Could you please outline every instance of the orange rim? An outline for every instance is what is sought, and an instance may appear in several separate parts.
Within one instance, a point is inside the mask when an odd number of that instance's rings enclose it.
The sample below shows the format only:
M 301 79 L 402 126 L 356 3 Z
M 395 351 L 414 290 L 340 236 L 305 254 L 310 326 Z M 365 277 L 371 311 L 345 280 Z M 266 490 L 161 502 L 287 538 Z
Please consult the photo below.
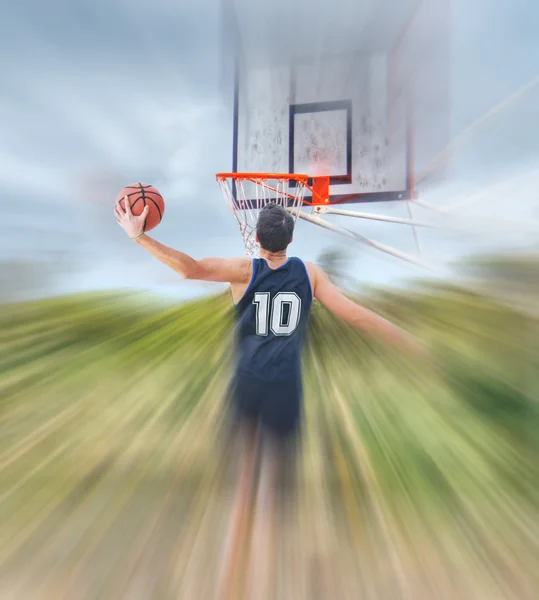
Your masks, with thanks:
M 289 174 L 275 173 L 237 172 L 219 173 L 216 176 L 217 180 L 232 179 L 238 180 L 245 179 L 251 180 L 266 179 L 289 180 L 296 180 L 302 182 L 307 183 L 309 176 L 305 174 Z
M 231 179 L 234 181 L 241 181 L 246 180 L 259 185 L 274 192 L 283 193 L 282 190 L 278 190 L 266 182 L 272 179 L 283 181 L 295 181 L 304 185 L 312 194 L 312 200 L 303 199 L 303 203 L 307 205 L 329 204 L 329 177 L 310 177 L 305 174 L 260 173 L 223 172 L 216 175 L 217 181 L 224 181 Z M 298 196 L 284 192 L 284 194 L 290 198 L 294 199 Z M 310 179 L 313 185 L 308 184 Z

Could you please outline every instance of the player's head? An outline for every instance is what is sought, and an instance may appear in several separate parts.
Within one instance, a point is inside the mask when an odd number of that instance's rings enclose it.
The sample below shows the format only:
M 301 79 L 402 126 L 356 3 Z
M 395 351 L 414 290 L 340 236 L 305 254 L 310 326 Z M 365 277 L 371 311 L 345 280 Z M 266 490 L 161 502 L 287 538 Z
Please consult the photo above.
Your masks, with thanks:
M 257 224 L 257 240 L 260 244 L 261 248 L 269 252 L 279 252 L 285 250 L 292 241 L 294 229 L 294 218 L 281 206 L 274 203 L 269 203 L 259 213 Z

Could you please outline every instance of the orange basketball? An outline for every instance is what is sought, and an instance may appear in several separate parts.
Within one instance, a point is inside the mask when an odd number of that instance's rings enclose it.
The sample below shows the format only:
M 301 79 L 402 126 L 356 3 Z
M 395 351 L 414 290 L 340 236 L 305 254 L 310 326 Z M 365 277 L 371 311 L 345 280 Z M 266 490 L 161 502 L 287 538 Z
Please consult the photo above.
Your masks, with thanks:
M 157 189 L 149 184 L 140 183 L 137 183 L 126 186 L 118 195 L 117 200 L 120 199 L 122 208 L 125 210 L 123 199 L 127 195 L 133 215 L 138 216 L 141 214 L 145 206 L 149 205 L 149 211 L 146 220 L 144 230 L 146 232 L 155 228 L 160 222 L 164 213 L 164 202 L 163 198 Z

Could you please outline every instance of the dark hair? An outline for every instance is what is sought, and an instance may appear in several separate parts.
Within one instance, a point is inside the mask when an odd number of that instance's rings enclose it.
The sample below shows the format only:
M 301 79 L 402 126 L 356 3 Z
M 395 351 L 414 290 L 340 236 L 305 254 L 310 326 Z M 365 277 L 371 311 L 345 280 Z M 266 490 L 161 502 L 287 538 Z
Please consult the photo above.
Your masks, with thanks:
M 269 203 L 259 213 L 257 224 L 257 233 L 261 248 L 270 252 L 278 252 L 286 249 L 292 240 L 294 229 L 294 218 L 280 205 L 273 203 Z

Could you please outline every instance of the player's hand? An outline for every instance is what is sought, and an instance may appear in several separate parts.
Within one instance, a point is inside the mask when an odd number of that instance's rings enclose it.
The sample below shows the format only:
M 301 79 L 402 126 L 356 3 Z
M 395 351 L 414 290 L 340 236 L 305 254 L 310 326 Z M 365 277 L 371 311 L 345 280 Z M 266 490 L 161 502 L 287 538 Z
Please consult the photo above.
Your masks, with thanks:
M 132 240 L 139 237 L 144 233 L 144 225 L 149 211 L 149 207 L 147 204 L 139 217 L 132 214 L 131 208 L 128 197 L 123 197 L 125 210 L 122 208 L 121 199 L 117 200 L 114 210 L 117 222 Z

